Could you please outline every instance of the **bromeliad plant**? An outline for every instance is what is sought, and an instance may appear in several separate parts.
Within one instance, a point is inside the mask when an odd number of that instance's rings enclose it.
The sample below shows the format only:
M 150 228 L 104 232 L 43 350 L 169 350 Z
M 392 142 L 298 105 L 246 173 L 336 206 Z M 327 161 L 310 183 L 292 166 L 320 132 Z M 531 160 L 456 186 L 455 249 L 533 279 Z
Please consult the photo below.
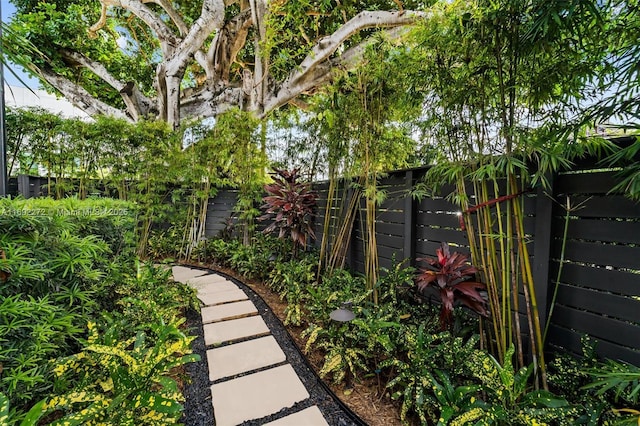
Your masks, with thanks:
M 441 329 L 445 330 L 450 327 L 453 316 L 454 302 L 459 301 L 480 315 L 487 316 L 486 302 L 479 291 L 486 288 L 485 284 L 470 280 L 479 270 L 467 263 L 468 256 L 457 252 L 451 254 L 448 244 L 442 243 L 441 248 L 437 249 L 437 259 L 428 257 L 416 259 L 420 261 L 427 261 L 427 267 L 420 269 L 416 281 L 419 290 L 424 291 L 431 285 L 438 290 L 442 303 L 440 318 Z
M 294 256 L 299 247 L 305 248 L 308 238 L 316 239 L 313 229 L 313 218 L 317 195 L 310 187 L 308 183 L 299 182 L 299 170 L 295 169 L 291 171 L 276 169 L 272 175 L 274 183 L 265 185 L 264 189 L 269 195 L 262 199 L 265 203 L 262 207 L 265 211 L 264 215 L 260 217 L 260 220 L 272 219 L 273 221 L 263 232 L 269 233 L 279 229 L 279 239 L 289 235 L 294 244 Z

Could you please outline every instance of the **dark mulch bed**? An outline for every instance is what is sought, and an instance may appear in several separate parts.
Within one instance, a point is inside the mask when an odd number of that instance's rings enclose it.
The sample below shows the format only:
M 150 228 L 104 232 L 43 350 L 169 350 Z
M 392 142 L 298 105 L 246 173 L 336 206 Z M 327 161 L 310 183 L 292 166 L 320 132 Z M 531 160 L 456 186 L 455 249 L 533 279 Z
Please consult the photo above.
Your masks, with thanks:
M 261 419 L 245 422 L 244 425 L 259 425 L 272 421 L 314 405 L 318 406 L 328 423 L 333 426 L 366 425 L 363 421 L 341 402 L 328 388 L 316 374 L 298 348 L 282 323 L 260 296 L 255 293 L 250 287 L 230 276 L 221 272 L 215 271 L 225 276 L 241 287 L 255 305 L 276 340 L 280 345 L 286 356 L 288 361 L 297 373 L 310 395 L 309 399 L 297 404 L 293 407 L 284 409 L 277 413 Z M 203 330 L 200 314 L 191 310 L 187 315 L 187 322 L 192 334 L 197 336 L 192 345 L 193 351 L 201 356 L 201 361 L 186 366 L 186 372 L 189 378 L 185 388 L 186 399 L 183 422 L 187 426 L 210 426 L 215 424 L 210 388 L 212 384 L 209 380 Z

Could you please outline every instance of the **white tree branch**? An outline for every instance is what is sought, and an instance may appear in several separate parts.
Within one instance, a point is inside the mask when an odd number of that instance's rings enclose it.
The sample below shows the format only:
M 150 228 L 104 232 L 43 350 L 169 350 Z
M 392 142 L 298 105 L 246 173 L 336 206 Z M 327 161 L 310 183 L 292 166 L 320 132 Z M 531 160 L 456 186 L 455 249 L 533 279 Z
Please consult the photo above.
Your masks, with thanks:
M 395 12 L 379 11 L 365 11 L 358 14 L 343 25 L 335 32 L 331 35 L 323 38 L 312 48 L 312 50 L 302 62 L 297 70 L 293 72 L 287 80 L 291 82 L 304 78 L 306 73 L 310 71 L 313 67 L 326 61 L 338 48 L 341 45 L 354 34 L 362 30 L 375 27 L 386 28 L 409 25 L 415 23 L 418 19 L 423 18 L 428 16 L 426 12 L 412 11 Z
M 106 22 L 106 9 L 110 6 L 120 7 L 130 11 L 144 22 L 155 32 L 161 42 L 165 56 L 169 55 L 178 42 L 175 36 L 168 26 L 162 21 L 161 17 L 155 14 L 139 0 L 99 0 L 102 4 L 102 14 L 99 22 L 93 25 L 89 30 L 90 34 L 94 33 L 103 27 Z
M 208 90 L 202 90 L 181 101 L 181 115 L 186 117 L 198 119 L 214 116 L 222 113 L 235 106 L 241 106 L 243 101 L 244 95 L 241 88 L 236 88 L 229 87 L 218 93 Z
M 83 66 L 91 71 L 116 90 L 121 94 L 126 105 L 130 116 L 136 121 L 142 116 L 149 114 L 154 102 L 142 94 L 132 82 L 124 83 L 117 79 L 99 62 L 93 60 L 77 52 L 63 49 L 62 54 L 66 59 Z
M 225 8 L 223 0 L 204 0 L 201 15 L 193 24 L 184 38 L 180 43 L 177 49 L 174 57 L 169 60 L 173 63 L 171 69 L 183 69 L 186 65 L 187 60 L 195 55 L 194 54 L 201 49 L 204 42 L 214 30 L 222 28 L 224 21 Z
M 63 94 L 67 100 L 91 116 L 104 115 L 120 118 L 132 121 L 129 117 L 120 110 L 109 105 L 90 95 L 85 89 L 48 69 L 42 68 L 42 75 L 46 81 Z
M 113 76 L 102 63 L 93 60 L 80 53 L 68 50 L 62 50 L 61 55 L 66 59 L 81 65 L 90 70 L 113 88 L 119 91 L 125 84 Z
M 158 5 L 163 8 L 172 21 L 178 29 L 181 36 L 183 36 L 188 32 L 188 28 L 185 22 L 172 5 L 170 1 L 166 0 L 141 0 L 145 3 L 153 3 Z
M 360 61 L 367 45 L 373 40 L 367 39 L 352 47 L 339 56 L 332 59 L 331 56 L 344 40 L 343 35 L 332 40 L 337 33 L 341 32 L 342 28 L 331 36 L 323 38 L 312 51 L 322 51 L 323 54 L 315 58 L 311 52 L 303 62 L 307 65 L 299 67 L 282 84 L 279 91 L 266 99 L 262 113 L 264 115 L 291 101 L 300 95 L 313 90 L 331 80 L 336 69 L 347 69 L 352 68 Z M 395 23 L 386 26 L 391 28 L 385 31 L 388 37 L 393 38 L 399 37 L 406 30 L 406 26 L 414 22 L 425 14 L 413 11 L 414 17 L 404 23 Z M 359 29 L 370 28 L 363 19 L 358 21 L 362 25 Z M 394 12 L 381 12 L 386 14 L 398 15 Z M 353 35 L 356 31 L 351 31 L 348 35 Z M 392 19 L 386 22 L 399 22 Z M 363 12 L 369 14 L 374 12 Z M 327 40 L 332 41 L 330 44 Z
M 220 80 L 226 83 L 229 81 L 230 68 L 236 58 L 239 51 L 244 47 L 249 29 L 252 24 L 251 14 L 249 8 L 226 22 L 224 26 L 219 30 L 210 46 L 209 55 L 209 60 L 216 75 L 211 77 L 216 80 Z

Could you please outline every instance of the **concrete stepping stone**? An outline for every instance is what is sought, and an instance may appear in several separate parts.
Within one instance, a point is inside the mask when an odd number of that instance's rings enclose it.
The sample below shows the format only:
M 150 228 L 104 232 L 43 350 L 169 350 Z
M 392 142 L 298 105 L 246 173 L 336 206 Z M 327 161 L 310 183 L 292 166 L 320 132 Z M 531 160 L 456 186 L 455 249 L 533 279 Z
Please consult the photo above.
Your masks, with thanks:
M 291 366 L 288 364 L 217 384 L 211 386 L 212 400 L 214 408 L 216 426 L 228 426 L 237 425 L 248 420 L 258 419 L 277 412 L 284 408 L 292 406 L 296 403 L 309 398 L 309 394 Z
M 225 303 L 236 302 L 244 300 L 248 300 L 248 297 L 241 289 L 237 288 L 236 289 L 217 292 L 211 293 L 199 293 L 197 296 L 205 306 L 210 306 L 217 305 Z
M 191 285 L 198 286 L 198 285 L 214 283 L 231 282 L 224 277 L 216 274 L 205 274 L 207 275 L 202 275 L 191 278 L 187 281 Z
M 277 364 L 286 361 L 286 356 L 273 336 L 267 336 L 260 338 L 238 343 L 218 348 L 211 349 L 207 351 L 207 359 L 209 367 L 209 376 L 211 381 L 234 376 L 238 374 Z
M 189 280 L 188 285 L 196 289 L 199 294 L 203 294 L 221 292 L 234 290 L 239 288 L 237 285 L 229 281 L 221 281 L 210 283 L 205 282 L 207 281 L 200 281 L 199 283 L 195 283 Z
M 267 335 L 270 331 L 263 319 L 259 316 L 254 316 L 245 318 L 207 324 L 203 325 L 205 343 L 207 346 L 236 340 L 248 337 Z
M 328 426 L 328 424 L 321 412 L 317 406 L 313 406 L 269 423 L 265 423 L 264 426 Z
M 173 280 L 179 282 L 186 283 L 193 278 L 208 274 L 208 272 L 203 270 L 190 268 L 181 266 L 175 266 L 172 268 Z
M 237 302 L 205 307 L 201 309 L 202 323 L 205 324 L 226 320 L 240 318 L 257 314 L 257 308 L 250 300 Z

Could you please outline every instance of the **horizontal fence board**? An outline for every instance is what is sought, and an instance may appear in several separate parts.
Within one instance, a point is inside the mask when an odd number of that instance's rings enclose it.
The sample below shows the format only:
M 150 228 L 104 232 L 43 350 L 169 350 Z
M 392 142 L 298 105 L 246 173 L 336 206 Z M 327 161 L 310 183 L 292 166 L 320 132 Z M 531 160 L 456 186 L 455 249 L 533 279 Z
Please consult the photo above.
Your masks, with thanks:
M 225 210 L 209 210 L 207 213 L 207 217 L 212 218 L 224 218 L 229 217 L 234 215 L 234 213 L 232 209 L 229 209 Z
M 459 218 L 456 214 L 434 213 L 419 212 L 416 216 L 416 224 L 419 226 L 440 226 L 453 228 L 460 229 L 460 222 Z
M 549 342 L 550 346 L 567 350 L 577 355 L 582 355 L 582 350 L 581 339 L 585 334 L 578 332 L 555 325 L 551 325 L 549 329 Z M 635 350 L 598 339 L 594 339 L 596 343 L 596 352 L 599 356 L 614 359 L 622 360 L 636 365 L 640 365 L 640 351 Z
M 554 309 L 553 318 L 553 322 L 561 326 L 581 332 L 588 333 L 594 337 L 624 346 L 628 346 L 635 349 L 640 348 L 640 327 L 621 321 L 592 313 L 579 310 L 561 305 L 556 305 Z
M 467 235 L 465 231 L 445 228 L 432 228 L 420 227 L 416 233 L 416 237 L 421 240 L 439 241 L 443 242 L 460 244 L 461 245 L 468 245 Z
M 640 296 L 640 274 L 636 274 L 624 271 L 592 267 L 577 264 L 565 263 L 561 272 L 560 282 L 600 290 L 631 296 Z M 558 269 L 558 264 L 556 261 L 552 266 L 550 275 L 555 279 Z
M 450 212 L 456 212 L 460 211 L 460 207 L 457 205 L 443 198 L 424 198 L 418 205 L 418 212 L 437 212 L 441 211 Z
M 640 269 L 640 247 L 633 247 L 607 244 L 576 241 L 567 241 L 565 248 L 565 259 L 574 262 L 579 262 L 604 266 L 610 266 L 614 268 L 623 268 Z M 561 253 L 561 241 L 555 241 L 553 248 L 555 253 Z
M 378 185 L 381 186 L 404 186 L 405 178 L 405 172 L 397 173 L 390 174 L 380 179 Z
M 563 305 L 585 310 L 591 312 L 626 321 L 640 323 L 640 301 L 626 296 L 616 295 L 590 289 L 560 284 L 558 290 L 557 299 L 557 303 Z
M 390 223 L 376 223 L 376 232 L 380 234 L 403 236 L 404 234 L 404 224 L 400 223 L 401 224 L 395 223 Z
M 575 195 L 571 197 L 571 205 L 578 206 L 570 212 L 572 216 L 587 218 L 628 218 L 635 219 L 640 218 L 640 203 L 635 202 L 621 195 L 595 196 L 587 196 Z
M 640 222 L 633 220 L 596 220 L 584 219 L 580 220 L 570 219 L 568 225 L 567 238 L 585 240 L 623 243 L 632 244 L 640 244 Z M 562 239 L 565 223 L 565 218 L 555 218 L 553 221 L 553 234 Z
M 403 211 L 394 211 L 388 210 L 386 211 L 379 211 L 376 215 L 376 222 L 383 222 L 396 223 L 403 224 L 404 222 L 405 216 Z
M 557 177 L 554 183 L 554 192 L 557 194 L 607 194 L 617 184 L 618 180 L 616 177 L 617 172 L 608 172 L 588 172 L 561 174 Z
M 427 256 L 432 257 L 436 257 L 436 250 L 441 247 L 441 242 L 425 241 L 416 241 L 416 257 L 418 258 Z M 468 247 L 464 246 L 460 246 L 450 245 L 451 251 L 457 251 L 466 255 L 468 255 L 469 251 Z
M 391 259 L 395 256 L 398 261 L 404 260 L 403 249 L 392 248 L 383 246 L 378 246 L 378 255 L 379 259 Z M 364 264 L 364 248 L 362 245 L 361 241 L 354 244 L 352 254 L 353 252 L 353 257 L 352 261 L 358 263 L 358 262 Z M 359 272 L 363 272 L 363 269 L 358 269 Z
M 380 234 L 379 231 L 376 235 L 376 241 L 379 246 L 383 246 L 400 249 L 403 249 L 404 238 L 397 236 Z M 359 230 L 355 234 L 355 237 L 362 241 L 362 236 Z

